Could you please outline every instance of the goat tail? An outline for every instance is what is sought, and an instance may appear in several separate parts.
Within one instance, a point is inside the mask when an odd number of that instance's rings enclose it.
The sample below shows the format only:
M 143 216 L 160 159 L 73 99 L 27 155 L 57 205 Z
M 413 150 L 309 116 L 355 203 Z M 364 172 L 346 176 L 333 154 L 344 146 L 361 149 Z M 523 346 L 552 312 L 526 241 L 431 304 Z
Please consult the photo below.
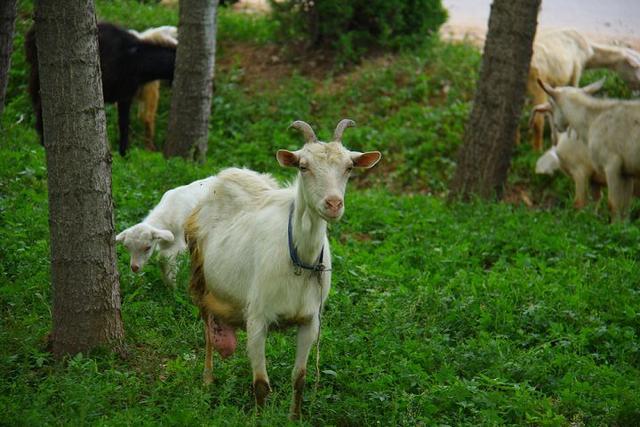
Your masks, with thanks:
M 200 308 L 202 314 L 204 311 L 205 305 L 204 300 L 206 292 L 206 285 L 204 273 L 204 259 L 202 253 L 201 247 L 198 240 L 199 229 L 198 220 L 200 209 L 196 208 L 187 219 L 185 225 L 185 236 L 190 255 L 191 272 L 190 276 L 189 289 L 193 303 Z

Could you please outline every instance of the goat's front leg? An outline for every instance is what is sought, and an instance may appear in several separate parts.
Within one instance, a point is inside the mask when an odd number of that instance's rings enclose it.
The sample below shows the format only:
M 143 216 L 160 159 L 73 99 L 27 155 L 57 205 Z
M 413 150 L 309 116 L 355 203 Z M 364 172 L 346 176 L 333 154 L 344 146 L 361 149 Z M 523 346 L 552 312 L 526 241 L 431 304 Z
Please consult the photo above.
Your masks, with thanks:
M 301 414 L 301 408 L 305 383 L 307 361 L 311 349 L 318 337 L 319 321 L 315 314 L 312 319 L 308 324 L 301 326 L 298 330 L 297 338 L 296 357 L 294 367 L 292 372 L 293 394 L 289 417 L 294 420 L 299 419 Z
M 266 369 L 265 347 L 267 332 L 267 324 L 263 319 L 255 318 L 249 318 L 247 321 L 247 349 L 249 358 L 251 362 L 253 374 L 253 385 L 256 403 L 259 406 L 263 406 L 267 397 L 271 390 Z
M 130 110 L 132 99 L 129 98 L 124 100 L 118 101 L 117 105 L 118 109 L 119 135 L 119 151 L 120 155 L 124 157 L 129 143 L 129 118 Z
M 163 282 L 168 286 L 174 290 L 176 286 L 177 258 L 176 254 L 172 254 L 167 256 L 160 256 L 160 265 L 162 276 Z
M 578 170 L 580 171 L 575 171 L 572 175 L 575 185 L 575 189 L 574 208 L 579 209 L 584 208 L 587 204 L 588 197 L 589 179 L 590 179 L 589 175 L 582 170 Z

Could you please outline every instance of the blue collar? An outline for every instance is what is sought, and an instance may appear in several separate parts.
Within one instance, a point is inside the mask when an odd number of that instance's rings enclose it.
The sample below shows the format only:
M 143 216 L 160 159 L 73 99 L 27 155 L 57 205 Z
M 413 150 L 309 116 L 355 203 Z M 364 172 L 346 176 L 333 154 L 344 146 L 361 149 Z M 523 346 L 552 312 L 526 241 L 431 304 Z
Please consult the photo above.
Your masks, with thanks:
M 292 230 L 292 218 L 295 206 L 292 202 L 290 209 L 288 221 L 288 247 L 291 260 L 295 268 L 295 275 L 302 275 L 302 269 L 320 273 L 326 270 L 326 268 L 323 262 L 324 244 L 322 247 L 317 263 L 314 265 L 309 265 L 300 260 L 296 248 L 293 243 Z

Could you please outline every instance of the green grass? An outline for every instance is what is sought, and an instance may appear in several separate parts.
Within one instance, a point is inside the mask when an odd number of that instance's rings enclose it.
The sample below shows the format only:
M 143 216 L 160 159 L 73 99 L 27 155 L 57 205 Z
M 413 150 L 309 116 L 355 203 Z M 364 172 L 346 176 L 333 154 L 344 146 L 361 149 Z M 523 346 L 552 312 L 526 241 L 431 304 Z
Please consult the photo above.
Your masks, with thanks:
M 571 210 L 571 185 L 565 177 L 541 178 L 531 172 L 536 156 L 525 143 L 517 147 L 508 186 L 524 188 L 538 205 L 533 210 L 519 205 L 480 203 L 447 205 L 442 201 L 469 110 L 480 55 L 470 47 L 437 42 L 423 51 L 374 58 L 345 73 L 318 78 L 296 70 L 263 88 L 244 78 L 241 62 L 216 75 L 208 161 L 201 166 L 142 150 L 140 124 L 134 123 L 134 146 L 126 160 L 113 155 L 113 182 L 116 228 L 120 230 L 139 221 L 167 189 L 213 174 L 227 166 L 242 165 L 273 173 L 282 181 L 293 178 L 291 172 L 278 167 L 273 154 L 277 148 L 297 148 L 302 138 L 285 127 L 300 117 L 318 127 L 319 137 L 327 138 L 340 117 L 354 117 L 359 127 L 345 131 L 345 143 L 356 150 L 381 149 L 384 161 L 372 171 L 355 178 L 348 191 L 346 217 L 330 230 L 335 275 L 323 322 L 319 389 L 314 393 L 315 372 L 310 360 L 303 423 L 311 425 L 636 425 L 640 423 L 640 232 L 635 224 L 608 226 L 603 212 Z M 200 319 L 186 292 L 188 273 L 186 256 L 181 259 L 178 290 L 167 290 L 153 261 L 140 276 L 130 273 L 126 251 L 118 247 L 123 319 L 130 356 L 125 361 L 103 351 L 55 362 L 43 347 L 51 321 L 46 170 L 43 149 L 38 145 L 26 91 L 26 71 L 21 45 L 31 4 L 21 1 L 17 43 L 0 146 L 0 401 L 3 425 L 137 425 L 142 424 L 285 425 L 291 390 L 289 379 L 294 357 L 295 331 L 270 333 L 267 346 L 268 367 L 274 391 L 262 415 L 255 415 L 250 387 L 251 373 L 242 332 L 237 355 L 223 362 L 215 360 L 216 383 L 207 389 L 201 382 L 204 343 Z M 177 22 L 176 11 L 149 4 L 121 1 L 97 1 L 100 17 L 138 28 Z M 224 11 L 220 17 L 221 41 L 269 48 L 274 27 L 268 20 Z M 165 131 L 170 90 L 163 92 L 158 128 L 160 142 Z M 608 80 L 608 94 L 628 96 L 619 80 Z M 116 139 L 115 113 L 108 107 L 109 133 L 113 147 Z M 585 82 L 598 78 L 597 73 L 585 76 Z

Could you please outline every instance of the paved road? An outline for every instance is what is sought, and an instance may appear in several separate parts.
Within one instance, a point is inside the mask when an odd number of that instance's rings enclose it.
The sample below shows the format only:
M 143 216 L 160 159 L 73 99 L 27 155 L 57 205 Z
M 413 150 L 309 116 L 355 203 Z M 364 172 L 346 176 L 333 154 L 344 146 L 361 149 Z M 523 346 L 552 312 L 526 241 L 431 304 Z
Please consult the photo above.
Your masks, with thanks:
M 640 0 L 543 0 L 539 18 L 539 28 L 554 28 L 571 27 L 600 40 L 611 40 L 620 41 L 640 49 Z M 459 37 L 461 33 L 468 32 L 474 37 L 481 38 L 486 30 L 490 9 L 491 0 L 443 0 L 443 4 L 449 11 L 449 21 L 444 31 L 456 32 Z

